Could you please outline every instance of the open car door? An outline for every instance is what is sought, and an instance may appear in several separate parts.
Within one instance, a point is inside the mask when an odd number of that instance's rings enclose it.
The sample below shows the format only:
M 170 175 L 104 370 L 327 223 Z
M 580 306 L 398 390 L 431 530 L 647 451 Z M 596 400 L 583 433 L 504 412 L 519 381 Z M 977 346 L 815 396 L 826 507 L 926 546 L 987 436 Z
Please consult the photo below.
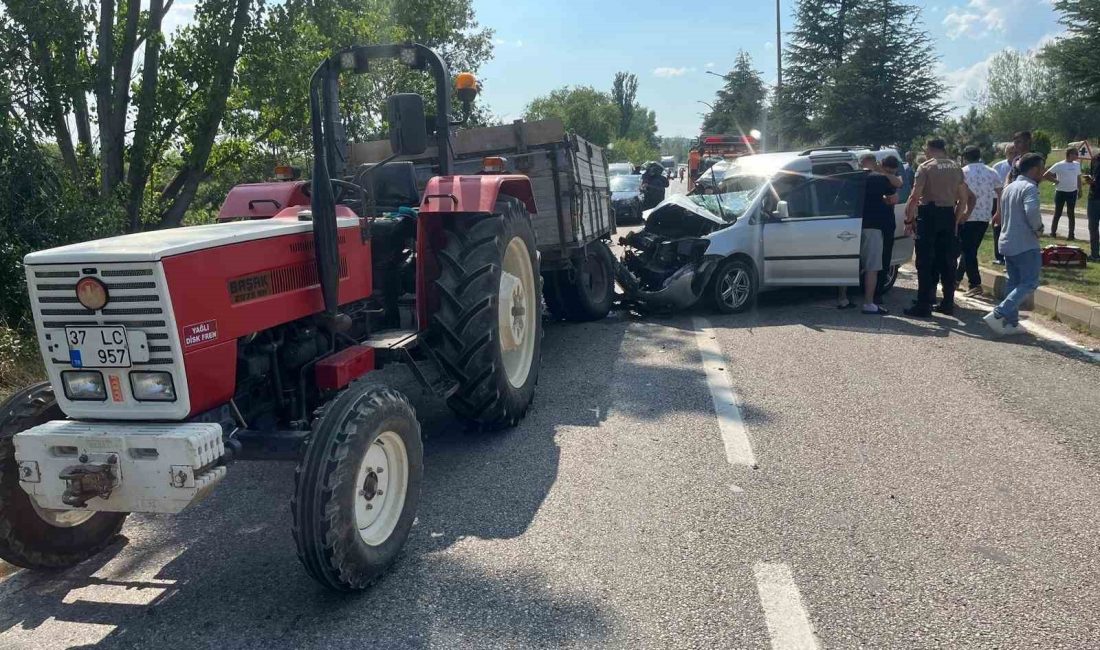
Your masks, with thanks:
M 765 285 L 825 285 L 850 286 L 859 284 L 859 258 L 862 224 L 862 205 L 866 172 L 859 171 L 832 176 L 791 178 L 794 186 L 784 193 L 782 187 L 776 187 L 779 201 L 763 225 L 764 281 Z

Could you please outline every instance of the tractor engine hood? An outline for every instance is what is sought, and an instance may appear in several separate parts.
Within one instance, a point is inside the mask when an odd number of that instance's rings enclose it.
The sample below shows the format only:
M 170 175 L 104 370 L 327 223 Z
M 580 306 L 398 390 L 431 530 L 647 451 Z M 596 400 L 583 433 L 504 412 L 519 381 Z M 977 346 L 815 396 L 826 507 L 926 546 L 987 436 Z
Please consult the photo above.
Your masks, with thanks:
M 25 265 L 48 264 L 122 262 L 154 262 L 174 255 L 284 235 L 312 233 L 312 223 L 294 218 L 273 218 L 260 220 L 222 223 L 143 232 L 78 243 L 28 254 L 24 259 Z M 358 226 L 358 220 L 353 218 L 339 218 L 338 227 Z

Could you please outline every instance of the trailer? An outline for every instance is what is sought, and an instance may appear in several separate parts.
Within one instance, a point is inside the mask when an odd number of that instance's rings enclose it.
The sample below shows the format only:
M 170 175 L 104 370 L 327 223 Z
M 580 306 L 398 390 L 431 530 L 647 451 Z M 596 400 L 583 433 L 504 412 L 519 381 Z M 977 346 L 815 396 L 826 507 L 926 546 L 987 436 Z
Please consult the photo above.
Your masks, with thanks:
M 608 245 L 616 227 L 610 199 L 609 174 L 603 150 L 577 135 L 567 133 L 561 120 L 549 119 L 529 122 L 518 120 L 508 125 L 469 129 L 457 132 L 452 140 L 453 173 L 469 175 L 511 173 L 524 175 L 530 179 L 536 211 L 531 217 L 537 241 L 547 307 L 555 317 L 572 321 L 589 321 L 602 319 L 610 312 L 614 298 L 616 261 Z M 392 153 L 389 140 L 349 144 L 349 169 L 364 170 L 390 157 Z M 423 154 L 397 158 L 414 163 L 417 182 L 422 193 L 429 179 L 438 173 L 438 149 L 430 146 Z M 426 196 L 425 201 L 452 201 L 450 196 Z

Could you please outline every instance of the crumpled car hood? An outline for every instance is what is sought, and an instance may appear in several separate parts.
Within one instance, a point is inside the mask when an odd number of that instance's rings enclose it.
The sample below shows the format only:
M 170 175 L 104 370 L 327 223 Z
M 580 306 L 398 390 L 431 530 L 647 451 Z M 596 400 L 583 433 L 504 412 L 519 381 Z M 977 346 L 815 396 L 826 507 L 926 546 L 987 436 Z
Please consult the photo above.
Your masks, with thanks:
M 703 236 L 730 225 L 730 222 L 722 219 L 696 203 L 690 197 L 678 194 L 669 197 L 655 207 L 643 213 L 647 231 L 672 237 L 696 237 Z

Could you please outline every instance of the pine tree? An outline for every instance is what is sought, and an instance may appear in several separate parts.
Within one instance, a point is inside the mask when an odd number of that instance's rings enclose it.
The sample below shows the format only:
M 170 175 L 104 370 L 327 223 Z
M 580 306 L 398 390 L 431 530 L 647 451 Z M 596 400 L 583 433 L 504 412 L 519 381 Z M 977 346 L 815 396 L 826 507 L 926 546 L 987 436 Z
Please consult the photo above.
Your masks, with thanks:
M 866 0 L 801 0 L 797 8 L 795 29 L 790 33 L 784 55 L 784 84 L 777 100 L 777 108 L 782 117 L 784 139 L 788 141 L 813 142 L 819 139 L 820 133 L 814 124 L 819 116 L 822 97 L 833 77 L 834 71 L 846 60 L 856 27 L 853 15 L 858 5 Z
M 1070 84 L 1076 87 L 1078 97 L 1087 100 L 1095 107 L 1100 101 L 1100 67 L 1096 63 L 1096 54 L 1100 49 L 1100 0 L 1055 0 L 1054 7 L 1060 14 L 1059 22 L 1066 28 L 1068 35 L 1047 46 L 1043 53 L 1044 57 L 1069 80 Z
M 725 76 L 726 84 L 717 94 L 714 110 L 705 117 L 702 129 L 708 133 L 747 133 L 754 128 L 758 128 L 763 111 L 766 90 L 760 72 L 753 68 L 751 57 L 745 51 L 739 51 L 733 69 Z
M 933 70 L 937 60 L 930 37 L 923 28 L 918 9 L 899 0 L 861 0 L 852 15 L 857 33 L 850 43 L 850 53 L 834 71 L 822 94 L 819 128 L 829 141 L 854 144 L 884 145 L 909 142 L 915 137 L 930 130 L 944 116 L 946 105 L 942 99 L 945 88 Z
M 928 131 L 945 115 L 944 87 L 933 71 L 937 61 L 930 37 L 924 29 L 918 8 L 898 0 L 802 0 L 786 54 L 786 84 L 778 100 L 786 136 L 805 143 L 886 144 L 906 143 Z

